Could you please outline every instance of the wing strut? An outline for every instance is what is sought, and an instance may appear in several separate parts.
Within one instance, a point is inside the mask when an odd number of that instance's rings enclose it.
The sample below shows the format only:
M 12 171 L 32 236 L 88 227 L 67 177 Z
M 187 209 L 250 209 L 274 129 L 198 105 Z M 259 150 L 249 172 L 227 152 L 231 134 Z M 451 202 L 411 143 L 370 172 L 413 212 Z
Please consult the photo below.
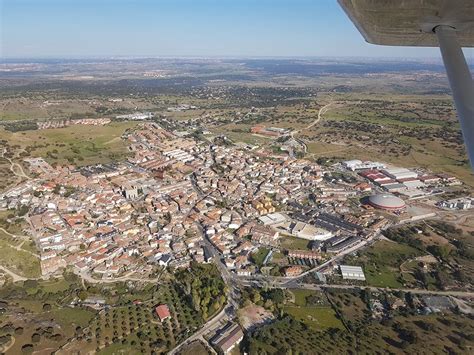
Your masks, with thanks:
M 456 36 L 456 31 L 453 27 L 445 25 L 438 25 L 434 30 L 438 38 L 440 49 L 453 95 L 462 131 L 463 136 L 472 168 L 474 169 L 474 83 L 465 58 Z

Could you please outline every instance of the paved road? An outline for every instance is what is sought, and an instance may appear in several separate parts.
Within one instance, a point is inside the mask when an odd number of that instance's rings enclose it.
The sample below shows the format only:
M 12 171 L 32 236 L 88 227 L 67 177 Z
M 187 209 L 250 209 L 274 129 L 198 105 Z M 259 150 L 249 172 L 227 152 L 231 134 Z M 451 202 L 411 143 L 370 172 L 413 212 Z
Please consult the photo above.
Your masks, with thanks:
M 474 298 L 474 292 L 468 291 L 463 291 L 449 290 L 445 291 L 435 290 L 418 289 L 396 288 L 387 288 L 358 285 L 325 284 L 310 284 L 294 282 L 289 283 L 281 282 L 280 283 L 276 282 L 272 286 L 276 288 L 289 289 L 299 289 L 316 290 L 321 291 L 327 289 L 345 289 L 349 290 L 358 289 L 368 289 L 375 292 L 389 291 L 401 291 L 407 293 L 409 292 L 413 294 L 428 295 L 440 295 L 464 298 L 465 297 L 470 298 Z M 246 280 L 240 282 L 247 286 L 261 287 L 265 286 L 265 280 L 255 281 L 257 280 L 250 281 Z
M 369 289 L 372 291 L 401 291 L 407 293 L 409 292 L 413 294 L 428 295 L 439 295 L 459 297 L 474 297 L 474 292 L 466 291 L 442 291 L 436 290 L 416 289 L 396 288 L 398 289 L 391 288 L 369 287 L 364 286 L 346 285 L 324 285 L 304 284 L 300 284 L 298 288 L 320 290 L 327 289 Z

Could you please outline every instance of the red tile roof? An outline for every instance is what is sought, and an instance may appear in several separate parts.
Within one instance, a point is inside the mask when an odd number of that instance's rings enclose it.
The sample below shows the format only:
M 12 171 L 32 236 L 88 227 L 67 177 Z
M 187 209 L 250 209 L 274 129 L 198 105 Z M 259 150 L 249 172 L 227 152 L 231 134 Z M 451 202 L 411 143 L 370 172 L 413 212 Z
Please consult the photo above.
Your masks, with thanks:
M 164 304 L 157 306 L 155 309 L 155 311 L 160 320 L 161 321 L 162 321 L 170 317 L 171 316 L 170 313 L 168 306 L 165 304 Z

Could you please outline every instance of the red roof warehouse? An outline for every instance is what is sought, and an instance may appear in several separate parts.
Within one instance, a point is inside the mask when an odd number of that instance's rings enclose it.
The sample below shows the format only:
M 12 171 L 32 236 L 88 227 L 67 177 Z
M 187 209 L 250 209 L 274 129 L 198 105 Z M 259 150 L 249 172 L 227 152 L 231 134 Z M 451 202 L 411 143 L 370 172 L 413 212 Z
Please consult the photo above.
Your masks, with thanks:
M 169 309 L 167 305 L 165 304 L 164 304 L 157 306 L 155 309 L 155 311 L 161 322 L 170 317 L 171 317 Z

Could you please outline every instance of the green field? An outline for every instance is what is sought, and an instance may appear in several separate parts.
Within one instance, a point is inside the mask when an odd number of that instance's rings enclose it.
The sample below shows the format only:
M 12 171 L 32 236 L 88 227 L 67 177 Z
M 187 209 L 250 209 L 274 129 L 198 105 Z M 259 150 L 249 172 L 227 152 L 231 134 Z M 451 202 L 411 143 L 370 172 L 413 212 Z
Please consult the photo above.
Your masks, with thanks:
M 372 286 L 381 287 L 398 288 L 403 287 L 403 285 L 398 278 L 398 274 L 391 269 L 387 267 L 376 266 L 374 265 L 369 265 L 364 268 L 366 276 L 367 283 Z
M 0 242 L 4 242 L 10 245 L 11 246 L 15 246 L 19 244 L 19 240 L 16 238 L 11 236 L 11 235 L 6 233 L 2 230 L 0 230 Z
M 287 305 L 283 308 L 284 312 L 290 315 L 295 319 L 300 321 L 315 330 L 334 328 L 343 329 L 343 326 L 341 322 L 336 316 L 335 312 L 330 306 L 325 297 L 324 294 L 310 290 L 300 289 L 292 289 L 291 292 L 294 296 L 294 305 Z M 312 296 L 314 300 L 318 300 L 317 303 L 308 303 L 308 298 Z
M 295 250 L 304 250 L 308 249 L 309 242 L 308 240 L 295 237 L 291 236 L 282 236 L 280 239 L 280 244 L 282 249 Z
M 72 283 L 67 281 L 63 278 L 58 278 L 60 279 L 56 279 L 41 281 L 39 284 L 42 289 L 45 293 L 53 293 L 65 291 L 69 289 L 70 285 L 74 284 Z
M 312 295 L 310 294 L 314 294 L 314 291 L 302 289 L 293 289 L 295 290 L 291 290 L 291 292 L 294 296 L 294 303 L 298 306 L 305 306 L 306 304 L 306 297 Z
M 92 319 L 95 318 L 95 313 L 89 310 L 81 308 L 70 308 L 66 307 L 64 308 L 58 309 L 51 312 L 55 319 L 61 324 L 69 324 L 73 323 L 78 326 L 85 327 L 89 326 Z
M 422 254 L 421 252 L 416 249 L 409 246 L 390 241 L 379 241 L 363 252 L 358 258 L 351 257 L 347 257 L 345 261 L 349 264 L 362 266 L 365 272 L 367 282 L 370 286 L 397 288 L 403 287 L 403 277 L 398 267 L 406 261 Z
M 300 137 L 308 144 L 308 157 L 333 157 L 344 159 L 376 160 L 405 167 L 422 167 L 437 173 L 448 173 L 456 176 L 470 186 L 474 186 L 474 178 L 468 165 L 464 147 L 459 135 L 459 126 L 453 106 L 449 96 L 443 95 L 389 94 L 383 91 L 373 97 L 363 92 L 336 95 L 324 99 L 334 103 L 323 116 L 321 121 L 309 130 L 300 132 Z M 368 126 L 379 127 L 375 132 L 367 128 Z
M 15 218 L 15 211 L 13 210 L 3 210 L 5 211 L 0 211 L 0 226 L 12 234 L 19 235 L 23 234 L 22 230 L 26 222 L 22 219 L 18 218 Z
M 68 163 L 72 163 L 80 166 L 97 163 L 104 163 L 121 159 L 128 155 L 127 142 L 120 139 L 121 135 L 127 130 L 136 126 L 137 122 L 113 122 L 104 126 L 95 126 L 77 125 L 64 128 L 41 130 L 36 130 L 17 132 L 11 132 L 0 130 L 0 139 L 5 139 L 10 146 L 15 146 L 16 152 L 24 151 L 23 155 L 38 157 L 42 157 L 46 160 L 51 163 L 57 162 L 63 164 Z
M 0 241 L 0 265 L 21 276 L 29 278 L 34 278 L 39 277 L 41 273 L 40 266 L 39 258 L 33 256 L 29 253 L 22 250 L 18 250 L 14 248 L 7 242 L 2 238 Z M 1 230 L 0 233 L 5 234 Z
M 342 330 L 343 326 L 339 319 L 337 319 L 335 313 L 332 308 L 326 307 L 294 307 L 288 306 L 284 307 L 284 311 L 296 319 L 306 324 L 315 330 L 318 330 L 330 328 L 338 328 Z
M 31 253 L 37 254 L 38 252 L 38 250 L 36 246 L 35 242 L 31 241 L 25 241 L 22 246 L 21 248 L 26 251 L 30 252 Z
M 20 179 L 12 173 L 10 169 L 10 163 L 4 158 L 0 158 L 0 191 L 4 190 L 6 188 L 14 183 Z
M 80 308 L 62 308 L 51 312 L 56 320 L 60 323 L 69 324 L 73 323 L 82 327 L 86 327 L 89 323 L 95 316 L 95 313 L 86 309 Z

